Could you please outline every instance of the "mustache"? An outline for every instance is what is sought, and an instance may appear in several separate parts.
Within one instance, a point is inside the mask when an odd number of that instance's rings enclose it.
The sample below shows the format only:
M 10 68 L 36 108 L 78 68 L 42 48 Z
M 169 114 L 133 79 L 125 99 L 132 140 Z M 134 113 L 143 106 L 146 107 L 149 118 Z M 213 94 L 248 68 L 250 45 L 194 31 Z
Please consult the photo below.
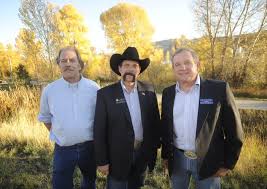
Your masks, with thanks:
M 63 70 L 66 71 L 72 71 L 74 70 L 70 67 L 67 67 Z
M 127 74 L 128 75 L 133 77 L 132 82 L 135 82 L 136 78 L 135 74 L 134 74 L 130 72 L 125 72 L 127 73 L 124 73 L 123 77 L 123 81 L 126 81 Z

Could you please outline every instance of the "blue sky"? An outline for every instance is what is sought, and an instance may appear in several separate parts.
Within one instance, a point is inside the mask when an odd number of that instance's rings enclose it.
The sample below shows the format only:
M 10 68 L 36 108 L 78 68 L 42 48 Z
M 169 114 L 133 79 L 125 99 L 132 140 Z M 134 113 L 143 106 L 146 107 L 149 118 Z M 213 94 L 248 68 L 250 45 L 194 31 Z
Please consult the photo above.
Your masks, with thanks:
M 193 4 L 192 5 L 193 0 L 94 0 L 96 1 L 88 0 L 50 0 L 48 1 L 63 7 L 64 4 L 72 4 L 84 18 L 85 24 L 89 28 L 88 37 L 94 47 L 100 50 L 106 48 L 106 41 L 104 33 L 101 26 L 100 18 L 100 14 L 120 2 L 129 2 L 143 7 L 146 11 L 153 26 L 154 26 L 155 32 L 152 40 L 155 41 L 173 38 L 177 38 L 183 35 L 189 38 L 199 37 L 199 35 L 196 31 L 193 12 L 192 10 Z M 15 44 L 15 39 L 19 31 L 23 26 L 18 16 L 18 10 L 20 6 L 20 0 L 5 0 L 1 1 L 0 14 L 0 23 L 1 27 L 0 32 L 0 42 L 6 44 L 8 43 Z

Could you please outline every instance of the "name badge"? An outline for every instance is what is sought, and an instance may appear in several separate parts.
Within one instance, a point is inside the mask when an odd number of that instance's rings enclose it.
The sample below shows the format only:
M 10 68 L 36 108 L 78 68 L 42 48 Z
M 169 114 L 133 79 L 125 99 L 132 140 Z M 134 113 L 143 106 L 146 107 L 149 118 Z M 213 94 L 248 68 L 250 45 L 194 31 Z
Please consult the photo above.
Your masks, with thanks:
M 116 104 L 126 103 L 126 100 L 124 98 L 118 99 L 116 97 Z
M 213 104 L 213 99 L 200 99 L 200 104 Z

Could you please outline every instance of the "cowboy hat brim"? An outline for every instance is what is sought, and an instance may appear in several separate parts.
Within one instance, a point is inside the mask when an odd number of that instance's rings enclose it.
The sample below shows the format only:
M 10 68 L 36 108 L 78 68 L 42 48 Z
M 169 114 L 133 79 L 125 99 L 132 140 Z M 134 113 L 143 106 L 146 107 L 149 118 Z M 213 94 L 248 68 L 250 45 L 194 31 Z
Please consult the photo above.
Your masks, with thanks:
M 110 66 L 113 71 L 118 75 L 121 75 L 119 71 L 118 65 L 119 66 L 123 60 L 132 60 L 138 62 L 138 65 L 139 63 L 141 69 L 140 72 L 141 73 L 147 68 L 150 63 L 150 62 L 149 58 L 143 59 L 137 59 L 125 58 L 123 55 L 119 54 L 113 54 L 110 59 Z

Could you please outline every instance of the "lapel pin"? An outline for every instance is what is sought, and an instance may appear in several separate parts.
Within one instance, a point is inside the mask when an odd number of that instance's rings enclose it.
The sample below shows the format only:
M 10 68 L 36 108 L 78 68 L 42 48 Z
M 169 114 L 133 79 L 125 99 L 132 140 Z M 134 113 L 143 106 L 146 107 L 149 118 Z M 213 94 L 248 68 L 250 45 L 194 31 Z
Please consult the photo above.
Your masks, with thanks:
M 125 103 L 127 101 L 123 98 L 119 99 L 117 97 L 115 100 L 117 105 L 118 104 Z

